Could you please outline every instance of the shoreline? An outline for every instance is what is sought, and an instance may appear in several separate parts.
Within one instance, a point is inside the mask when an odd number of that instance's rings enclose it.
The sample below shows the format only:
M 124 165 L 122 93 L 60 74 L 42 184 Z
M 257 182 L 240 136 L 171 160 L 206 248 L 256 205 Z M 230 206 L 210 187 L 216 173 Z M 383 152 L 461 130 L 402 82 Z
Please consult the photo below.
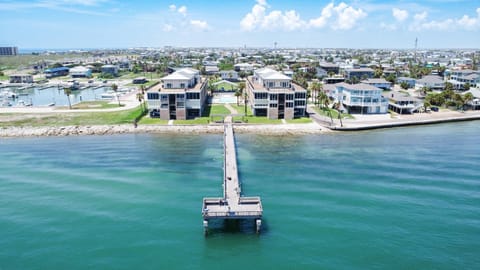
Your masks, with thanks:
M 322 125 L 315 122 L 303 124 L 234 124 L 234 132 L 241 134 L 254 134 L 280 136 L 325 134 L 339 132 L 349 132 L 378 129 L 412 126 L 437 124 L 453 122 L 471 121 L 480 120 L 480 111 L 468 114 L 460 115 L 454 115 L 448 114 L 442 115 L 438 115 L 434 118 L 393 119 L 389 121 L 366 121 L 350 122 L 344 123 L 343 128 L 337 125 L 333 126 Z M 88 125 L 66 126 L 19 127 L 0 127 L 0 138 L 34 137 L 69 136 L 102 135 L 129 134 L 223 134 L 223 124 L 195 125 L 140 125 L 136 127 L 130 124 L 124 124 L 120 125 Z
M 223 124 L 199 125 L 140 125 L 136 127 L 130 124 L 122 125 L 100 125 L 44 127 L 8 127 L 0 128 L 0 137 L 5 138 L 32 137 L 69 136 L 100 135 L 129 134 L 223 134 L 224 130 Z M 289 124 L 267 125 L 251 125 L 234 124 L 235 133 L 244 134 L 278 135 L 276 136 L 289 135 L 321 134 L 334 132 L 315 123 L 309 123 L 307 124 Z

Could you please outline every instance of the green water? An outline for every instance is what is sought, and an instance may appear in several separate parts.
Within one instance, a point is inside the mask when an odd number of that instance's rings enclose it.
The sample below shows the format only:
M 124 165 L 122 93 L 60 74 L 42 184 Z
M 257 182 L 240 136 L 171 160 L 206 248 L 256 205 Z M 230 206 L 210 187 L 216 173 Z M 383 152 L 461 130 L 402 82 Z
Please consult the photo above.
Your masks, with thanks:
M 240 224 L 239 228 L 217 227 L 209 237 L 203 237 L 201 203 L 203 196 L 220 196 L 222 192 L 222 135 L 193 136 L 133 135 L 6 139 L 0 139 L 0 269 L 342 269 L 480 269 L 480 165 L 479 121 L 452 124 L 317 136 L 273 137 L 237 134 L 239 168 L 245 194 L 250 196 L 261 195 L 264 208 L 264 229 L 258 237 L 249 224 Z

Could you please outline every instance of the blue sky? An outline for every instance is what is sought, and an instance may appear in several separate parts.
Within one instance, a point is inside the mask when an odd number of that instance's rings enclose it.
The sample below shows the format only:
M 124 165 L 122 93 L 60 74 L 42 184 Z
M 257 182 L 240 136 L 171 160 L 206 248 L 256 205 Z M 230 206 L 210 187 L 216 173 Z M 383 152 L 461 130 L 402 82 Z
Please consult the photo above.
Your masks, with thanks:
M 167 1 L 161 0 L 147 1 L 93 0 L 32 0 L 18 1 L 0 0 L 0 45 L 14 45 L 23 48 L 108 48 L 182 46 L 240 47 L 245 45 L 252 47 L 272 47 L 275 41 L 279 47 L 359 48 L 412 48 L 417 37 L 419 48 L 480 48 L 480 0 L 411 0 L 388 1 L 369 0 L 337 1 L 309 0 L 296 1 L 276 0 L 251 0 Z

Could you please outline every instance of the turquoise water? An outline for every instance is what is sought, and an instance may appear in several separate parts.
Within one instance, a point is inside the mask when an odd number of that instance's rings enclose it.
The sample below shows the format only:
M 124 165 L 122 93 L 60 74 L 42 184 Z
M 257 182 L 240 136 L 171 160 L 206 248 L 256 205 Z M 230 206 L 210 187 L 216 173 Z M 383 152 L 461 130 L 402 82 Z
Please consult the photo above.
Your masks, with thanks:
M 245 195 L 261 195 L 264 208 L 264 229 L 259 237 L 242 224 L 239 230 L 217 229 L 207 238 L 202 235 L 201 197 L 221 195 L 222 159 L 222 135 L 190 136 L 136 135 L 0 139 L 0 269 L 304 269 L 480 269 L 480 165 L 479 121 L 452 124 L 316 136 L 276 137 L 237 134 L 239 168 Z

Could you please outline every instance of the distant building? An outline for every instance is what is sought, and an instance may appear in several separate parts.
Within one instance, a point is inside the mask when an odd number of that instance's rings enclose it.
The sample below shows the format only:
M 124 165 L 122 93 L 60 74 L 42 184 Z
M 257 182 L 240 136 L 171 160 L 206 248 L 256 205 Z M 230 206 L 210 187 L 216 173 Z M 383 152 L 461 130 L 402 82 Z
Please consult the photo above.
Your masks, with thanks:
M 219 68 L 216 66 L 210 65 L 206 65 L 208 66 L 204 66 L 205 70 L 205 73 L 210 75 L 213 74 L 217 73 L 219 72 Z
M 342 76 L 333 76 L 335 77 L 331 77 L 323 78 L 322 82 L 325 84 L 333 84 L 340 83 L 345 81 L 345 78 Z
M 418 89 L 425 87 L 430 89 L 439 91 L 444 90 L 445 86 L 445 82 L 444 81 L 441 77 L 433 75 L 428 75 L 418 80 L 416 80 L 415 88 Z
M 387 113 L 388 109 L 388 101 L 382 95 L 382 89 L 363 83 L 355 84 L 339 83 L 335 85 L 335 90 L 334 97 L 337 102 L 341 102 L 343 106 L 347 109 L 348 113 L 357 114 L 383 114 Z
M 340 66 L 336 64 L 325 62 L 321 62 L 318 66 L 327 72 L 327 74 L 330 73 L 339 74 Z
M 397 80 L 397 84 L 407 83 L 408 84 L 408 88 L 414 88 L 416 83 L 416 79 L 408 77 L 398 77 Z
M 247 63 L 238 63 L 240 64 L 235 64 L 234 67 L 235 71 L 247 71 L 247 72 L 255 70 L 254 69 L 254 65 Z
M 350 80 L 354 78 L 354 77 L 360 80 L 368 78 L 373 78 L 374 74 L 374 70 L 370 68 L 354 68 L 352 69 L 346 69 L 345 72 L 345 77 Z
M 45 70 L 44 72 L 46 76 L 46 78 L 50 78 L 62 76 L 67 76 L 69 73 L 69 68 L 67 67 L 59 67 L 55 68 L 50 68 Z
M 293 83 L 291 78 L 277 71 L 268 68 L 264 68 L 255 71 L 253 76 L 247 77 L 247 91 L 249 100 L 248 101 L 254 115 L 257 116 L 266 116 L 270 119 L 292 119 L 296 117 L 304 117 L 306 109 L 307 91 L 303 88 Z
M 103 65 L 101 68 L 101 72 L 105 74 L 111 74 L 113 76 L 117 76 L 118 74 L 118 70 L 119 70 L 118 66 L 114 65 Z
M 371 85 L 375 87 L 380 88 L 384 90 L 388 90 L 391 89 L 392 85 L 392 83 L 382 78 L 370 78 L 360 82 Z
M 239 77 L 238 72 L 237 72 L 233 70 L 224 70 L 219 72 L 220 76 L 223 80 L 232 81 L 237 81 Z
M 90 78 L 92 75 L 92 70 L 86 67 L 82 66 L 76 66 L 78 67 L 74 67 L 69 70 L 70 76 L 73 78 Z
M 33 83 L 33 76 L 28 74 L 14 74 L 9 76 L 10 80 L 8 81 L 11 83 Z
M 0 56 L 13 56 L 18 55 L 18 47 L 0 47 Z
M 190 118 L 200 117 L 205 107 L 207 99 L 207 80 L 201 77 L 198 70 L 190 68 L 184 68 L 178 70 L 171 74 L 162 78 L 162 83 L 158 84 L 147 91 L 147 102 L 149 111 L 151 115 L 156 114 L 162 119 L 167 120 L 173 119 L 184 120 Z

